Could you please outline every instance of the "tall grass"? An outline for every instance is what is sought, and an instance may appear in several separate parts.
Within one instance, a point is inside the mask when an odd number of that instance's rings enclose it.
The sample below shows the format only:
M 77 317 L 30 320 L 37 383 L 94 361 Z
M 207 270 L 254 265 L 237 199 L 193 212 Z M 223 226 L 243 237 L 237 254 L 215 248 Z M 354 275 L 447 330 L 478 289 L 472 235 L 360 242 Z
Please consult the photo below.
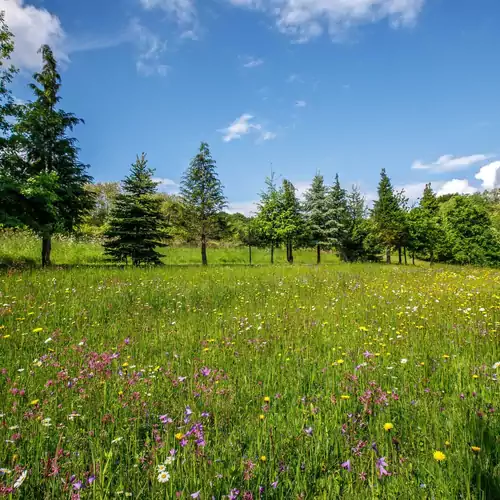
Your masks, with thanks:
M 112 498 L 125 495 L 140 498 L 305 498 L 500 499 L 499 385 L 500 273 L 492 270 L 419 269 L 370 265 L 332 266 L 222 266 L 205 269 L 183 266 L 158 269 L 77 268 L 10 272 L 1 277 L 0 342 L 0 492 L 28 498 Z

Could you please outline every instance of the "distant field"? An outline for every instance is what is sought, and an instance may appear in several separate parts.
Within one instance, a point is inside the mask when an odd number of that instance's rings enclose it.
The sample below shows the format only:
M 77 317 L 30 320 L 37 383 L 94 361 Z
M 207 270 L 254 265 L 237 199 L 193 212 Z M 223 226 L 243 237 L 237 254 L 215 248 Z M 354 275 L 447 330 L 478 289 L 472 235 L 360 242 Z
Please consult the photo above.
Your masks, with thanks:
M 4 273 L 0 278 L 0 493 L 32 499 L 103 498 L 280 498 L 500 499 L 500 392 L 498 384 L 500 353 L 500 272 L 489 270 L 447 270 L 375 265 L 271 266 L 168 267 L 163 269 L 73 268 Z M 77 259 L 55 248 L 54 259 Z

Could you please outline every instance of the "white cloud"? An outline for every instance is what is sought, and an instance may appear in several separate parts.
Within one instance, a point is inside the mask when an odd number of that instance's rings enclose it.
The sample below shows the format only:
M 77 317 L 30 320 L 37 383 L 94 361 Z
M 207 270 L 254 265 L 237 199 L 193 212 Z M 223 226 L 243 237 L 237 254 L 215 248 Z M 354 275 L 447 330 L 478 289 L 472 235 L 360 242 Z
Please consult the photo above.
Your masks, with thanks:
M 41 56 L 37 53 L 40 47 L 45 44 L 50 45 L 57 57 L 61 60 L 68 60 L 68 56 L 64 46 L 66 36 L 58 17 L 41 8 L 26 4 L 24 0 L 1 0 L 0 10 L 5 11 L 5 21 L 11 31 L 15 36 L 15 49 L 12 58 L 12 63 L 22 69 L 34 70 L 41 66 Z
M 473 194 L 479 191 L 478 189 L 470 185 L 468 179 L 452 179 L 452 180 L 444 182 L 442 186 L 438 189 L 437 194 L 438 196 L 449 194 Z
M 296 82 L 299 83 L 303 83 L 303 81 L 299 75 L 295 74 L 290 74 L 286 80 L 287 83 L 292 83 Z
M 249 216 L 253 215 L 257 212 L 258 208 L 258 201 L 250 201 L 248 202 L 238 202 L 230 203 L 226 209 L 227 212 L 232 214 L 237 213 L 241 213 L 245 215 L 245 216 Z
M 262 10 L 276 18 L 276 24 L 280 31 L 294 36 L 298 41 L 303 42 L 320 35 L 326 28 L 332 37 L 337 37 L 353 26 L 376 22 L 387 18 L 393 27 L 412 25 L 416 20 L 426 0 L 227 0 L 234 5 Z
M 255 132 L 259 134 L 258 141 L 267 141 L 276 138 L 276 134 L 275 133 L 264 130 L 261 124 L 257 123 L 251 123 L 255 116 L 248 114 L 243 114 L 227 127 L 218 131 L 223 133 L 223 142 L 229 142 L 236 139 L 240 139 L 242 136 Z
M 452 172 L 466 169 L 473 165 L 487 160 L 491 158 L 491 155 L 481 154 L 469 155 L 471 156 L 455 157 L 452 155 L 443 155 L 436 161 L 432 163 L 426 164 L 417 159 L 410 168 L 420 170 L 429 170 L 433 172 Z
M 160 9 L 173 16 L 181 24 L 189 24 L 195 22 L 196 16 L 196 11 L 194 3 L 194 0 L 140 0 L 141 5 L 147 10 Z
M 166 192 L 172 194 L 178 193 L 179 189 L 179 185 L 174 181 L 168 178 L 153 178 L 154 182 L 158 183 L 158 190 L 161 192 Z
M 307 104 L 306 101 L 303 100 L 299 100 L 295 102 L 295 107 L 300 107 L 298 108 L 306 107 Z
M 482 181 L 482 188 L 486 190 L 491 190 L 500 187 L 500 161 L 495 161 L 480 168 L 479 172 L 475 174 L 475 178 Z
M 243 65 L 243 67 L 248 68 L 254 68 L 262 65 L 264 62 L 261 58 L 248 57 Z
M 135 37 L 140 52 L 136 64 L 137 71 L 144 76 L 166 76 L 169 67 L 160 60 L 166 49 L 166 41 L 162 40 L 139 22 L 136 18 L 131 22 L 131 30 Z

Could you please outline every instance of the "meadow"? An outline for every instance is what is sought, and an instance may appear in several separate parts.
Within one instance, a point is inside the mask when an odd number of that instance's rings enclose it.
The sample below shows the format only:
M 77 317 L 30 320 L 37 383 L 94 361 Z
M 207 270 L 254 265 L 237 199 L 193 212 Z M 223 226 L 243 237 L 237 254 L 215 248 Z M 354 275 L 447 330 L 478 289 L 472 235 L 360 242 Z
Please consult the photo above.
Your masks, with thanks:
M 106 498 L 293 499 L 374 498 L 393 499 L 500 499 L 500 389 L 500 271 L 488 269 L 338 264 L 333 261 L 329 265 L 225 266 L 167 266 L 157 269 L 122 269 L 111 266 L 81 266 L 3 271 L 0 285 L 0 494 L 9 498 L 64 499 Z M 305 253 L 296 260 L 314 262 L 314 252 Z M 64 264 L 79 264 L 68 250 Z

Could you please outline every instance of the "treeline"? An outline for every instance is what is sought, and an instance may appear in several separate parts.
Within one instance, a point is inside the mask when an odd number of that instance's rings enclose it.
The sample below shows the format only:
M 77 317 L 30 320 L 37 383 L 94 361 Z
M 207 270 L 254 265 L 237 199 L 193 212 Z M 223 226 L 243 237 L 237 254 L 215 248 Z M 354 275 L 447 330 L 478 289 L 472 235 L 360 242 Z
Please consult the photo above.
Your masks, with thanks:
M 51 264 L 51 239 L 56 233 L 90 236 L 102 240 L 106 256 L 117 262 L 130 262 L 135 265 L 161 263 L 159 249 L 173 242 L 200 245 L 202 264 L 208 264 L 207 246 L 214 241 L 248 246 L 250 264 L 252 247 L 269 247 L 271 263 L 277 247 L 286 247 L 287 261 L 293 264 L 295 248 L 315 247 L 319 264 L 323 250 L 334 252 L 345 262 L 385 260 L 390 263 L 393 252 L 397 252 L 399 264 L 416 258 L 442 262 L 494 266 L 500 264 L 500 190 L 478 194 L 437 196 L 428 184 L 419 202 L 411 205 L 404 192 L 395 190 L 384 169 L 381 173 L 377 199 L 370 208 L 357 188 L 343 189 L 338 176 L 330 186 L 318 172 L 303 200 L 298 198 L 295 187 L 287 178 L 278 185 L 274 173 L 267 180 L 253 217 L 226 213 L 226 200 L 208 144 L 202 143 L 183 176 L 180 193 L 175 195 L 158 194 L 158 184 L 144 154 L 138 156 L 128 176 L 120 183 L 93 184 L 86 165 L 80 161 L 74 129 L 84 121 L 59 107 L 61 79 L 53 52 L 47 45 L 41 47 L 42 70 L 34 74 L 29 86 L 34 97 L 26 103 L 16 103 L 9 88 L 17 70 L 8 63 L 14 47 L 14 40 L 0 13 L 0 226 L 29 229 L 41 238 L 41 261 L 43 266 Z

